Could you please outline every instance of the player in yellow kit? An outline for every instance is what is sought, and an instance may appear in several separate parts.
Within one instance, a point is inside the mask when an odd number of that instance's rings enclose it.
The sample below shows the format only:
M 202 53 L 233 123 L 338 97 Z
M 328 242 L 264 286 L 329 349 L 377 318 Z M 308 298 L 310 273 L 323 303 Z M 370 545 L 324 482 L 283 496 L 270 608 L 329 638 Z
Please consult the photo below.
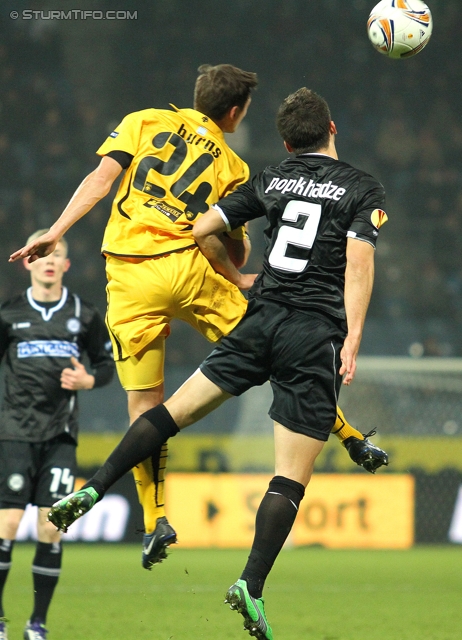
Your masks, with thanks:
M 106 258 L 108 308 L 107 321 L 112 340 L 119 379 L 127 392 L 130 421 L 163 401 L 165 340 L 170 331 L 170 321 L 174 318 L 185 320 L 211 341 L 217 341 L 238 323 L 245 311 L 247 302 L 240 290 L 248 290 L 256 275 L 242 273 L 239 288 L 215 272 L 199 250 L 191 234 L 196 217 L 249 178 L 249 168 L 227 145 L 223 134 L 235 132 L 248 110 L 251 91 L 257 84 L 256 74 L 243 71 L 231 65 L 200 66 L 194 94 L 194 109 L 149 109 L 127 115 L 96 153 L 103 157 L 98 168 L 83 181 L 61 216 L 46 234 L 12 255 L 11 261 L 28 255 L 33 260 L 50 252 L 63 233 L 108 193 L 115 179 L 125 169 L 103 238 L 102 251 Z M 146 535 L 144 541 L 142 563 L 147 569 L 166 556 L 166 547 L 176 540 L 176 533 L 165 518 L 163 494 L 165 465 L 167 453 L 165 445 L 157 454 L 134 469 L 135 481 L 144 513 Z M 334 429 L 354 460 L 372 472 L 387 461 L 386 455 L 350 426 L 340 414 Z M 245 264 L 250 245 L 244 229 L 240 227 L 225 241 L 239 268 Z

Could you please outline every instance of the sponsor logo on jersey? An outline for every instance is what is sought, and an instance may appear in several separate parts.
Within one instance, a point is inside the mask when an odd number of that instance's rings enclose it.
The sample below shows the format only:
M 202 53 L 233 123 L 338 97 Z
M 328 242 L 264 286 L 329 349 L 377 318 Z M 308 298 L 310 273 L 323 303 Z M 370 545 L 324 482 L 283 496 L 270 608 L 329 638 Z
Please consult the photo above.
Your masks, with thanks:
M 110 135 L 109 137 L 114 138 L 116 138 L 119 134 L 119 132 L 113 131 Z
M 28 328 L 32 325 L 31 324 L 30 322 L 20 322 L 18 323 L 13 323 L 12 327 L 14 331 L 15 330 L 18 329 L 23 329 Z
M 53 340 L 35 340 L 31 341 L 18 343 L 17 348 L 17 358 L 44 357 L 58 357 L 69 358 L 72 356 L 78 358 L 80 354 L 79 349 L 77 345 L 67 341 Z
M 76 318 L 70 318 L 66 323 L 66 327 L 70 333 L 72 333 L 77 334 L 80 330 L 81 326 L 81 322 Z
M 301 177 L 297 179 L 276 178 L 272 179 L 268 187 L 266 188 L 265 193 L 272 191 L 280 191 L 281 194 L 290 193 L 305 197 L 331 199 L 337 201 L 345 194 L 346 189 L 334 184 L 330 181 L 327 183 L 316 183 L 312 180 L 305 179 Z
M 171 206 L 164 201 L 160 201 L 153 207 L 169 218 L 170 220 L 174 222 L 182 215 L 183 215 L 183 211 Z
M 384 224 L 387 222 L 388 218 L 387 214 L 383 210 L 379 209 L 376 209 L 372 212 L 371 217 L 371 221 L 374 226 L 378 229 Z
M 9 476 L 7 482 L 9 489 L 15 492 L 18 492 L 22 490 L 24 486 L 25 482 L 24 476 L 23 475 L 18 473 L 14 473 Z

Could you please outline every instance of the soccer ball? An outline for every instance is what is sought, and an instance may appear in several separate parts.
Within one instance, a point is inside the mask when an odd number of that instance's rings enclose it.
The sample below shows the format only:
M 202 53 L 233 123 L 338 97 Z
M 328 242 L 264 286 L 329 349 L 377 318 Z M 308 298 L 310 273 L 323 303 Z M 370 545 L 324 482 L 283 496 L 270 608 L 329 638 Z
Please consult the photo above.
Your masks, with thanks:
M 427 44 L 431 36 L 433 24 L 432 16 L 429 7 L 421 0 L 382 0 L 372 10 L 368 20 L 367 27 L 369 39 L 377 51 L 391 58 L 405 58 L 413 56 L 420 52 Z

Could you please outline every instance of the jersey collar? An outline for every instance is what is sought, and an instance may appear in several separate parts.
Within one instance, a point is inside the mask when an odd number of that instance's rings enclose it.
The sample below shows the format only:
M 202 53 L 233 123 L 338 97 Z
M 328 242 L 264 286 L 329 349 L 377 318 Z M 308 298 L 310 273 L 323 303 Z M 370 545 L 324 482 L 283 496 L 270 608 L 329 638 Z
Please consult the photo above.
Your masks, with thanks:
M 55 312 L 59 310 L 63 307 L 66 302 L 68 295 L 68 289 L 63 286 L 61 299 L 57 303 L 56 305 L 50 308 L 42 307 L 38 302 L 33 299 L 32 294 L 32 287 L 28 288 L 26 293 L 29 304 L 36 310 L 40 312 L 44 321 L 46 322 L 50 320 Z
M 224 137 L 222 129 L 212 120 L 207 116 L 200 112 L 194 109 L 188 108 L 184 109 L 180 109 L 171 103 L 170 102 L 170 106 L 177 112 L 182 114 L 189 119 L 194 121 L 198 126 L 206 130 L 204 134 L 208 131 L 215 135 L 215 136 Z
M 303 153 L 298 157 L 305 156 L 303 157 L 310 156 L 317 156 L 330 158 L 334 159 L 330 156 L 327 154 L 313 152 L 309 152 L 307 153 Z

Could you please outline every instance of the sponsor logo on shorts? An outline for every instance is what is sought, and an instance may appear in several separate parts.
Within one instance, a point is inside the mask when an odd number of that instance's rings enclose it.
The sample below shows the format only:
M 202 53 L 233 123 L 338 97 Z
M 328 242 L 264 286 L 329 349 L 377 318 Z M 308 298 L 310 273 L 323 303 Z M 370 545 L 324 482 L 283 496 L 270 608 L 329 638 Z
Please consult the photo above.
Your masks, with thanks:
M 21 491 L 23 489 L 25 482 L 24 476 L 23 475 L 18 473 L 15 473 L 10 475 L 7 481 L 8 486 L 10 490 L 17 492 Z
M 52 340 L 48 341 L 44 340 L 33 340 L 35 341 L 21 342 L 17 344 L 17 358 L 44 357 L 58 357 L 69 358 L 72 356 L 78 358 L 80 354 L 79 349 L 77 345 L 67 341 Z

